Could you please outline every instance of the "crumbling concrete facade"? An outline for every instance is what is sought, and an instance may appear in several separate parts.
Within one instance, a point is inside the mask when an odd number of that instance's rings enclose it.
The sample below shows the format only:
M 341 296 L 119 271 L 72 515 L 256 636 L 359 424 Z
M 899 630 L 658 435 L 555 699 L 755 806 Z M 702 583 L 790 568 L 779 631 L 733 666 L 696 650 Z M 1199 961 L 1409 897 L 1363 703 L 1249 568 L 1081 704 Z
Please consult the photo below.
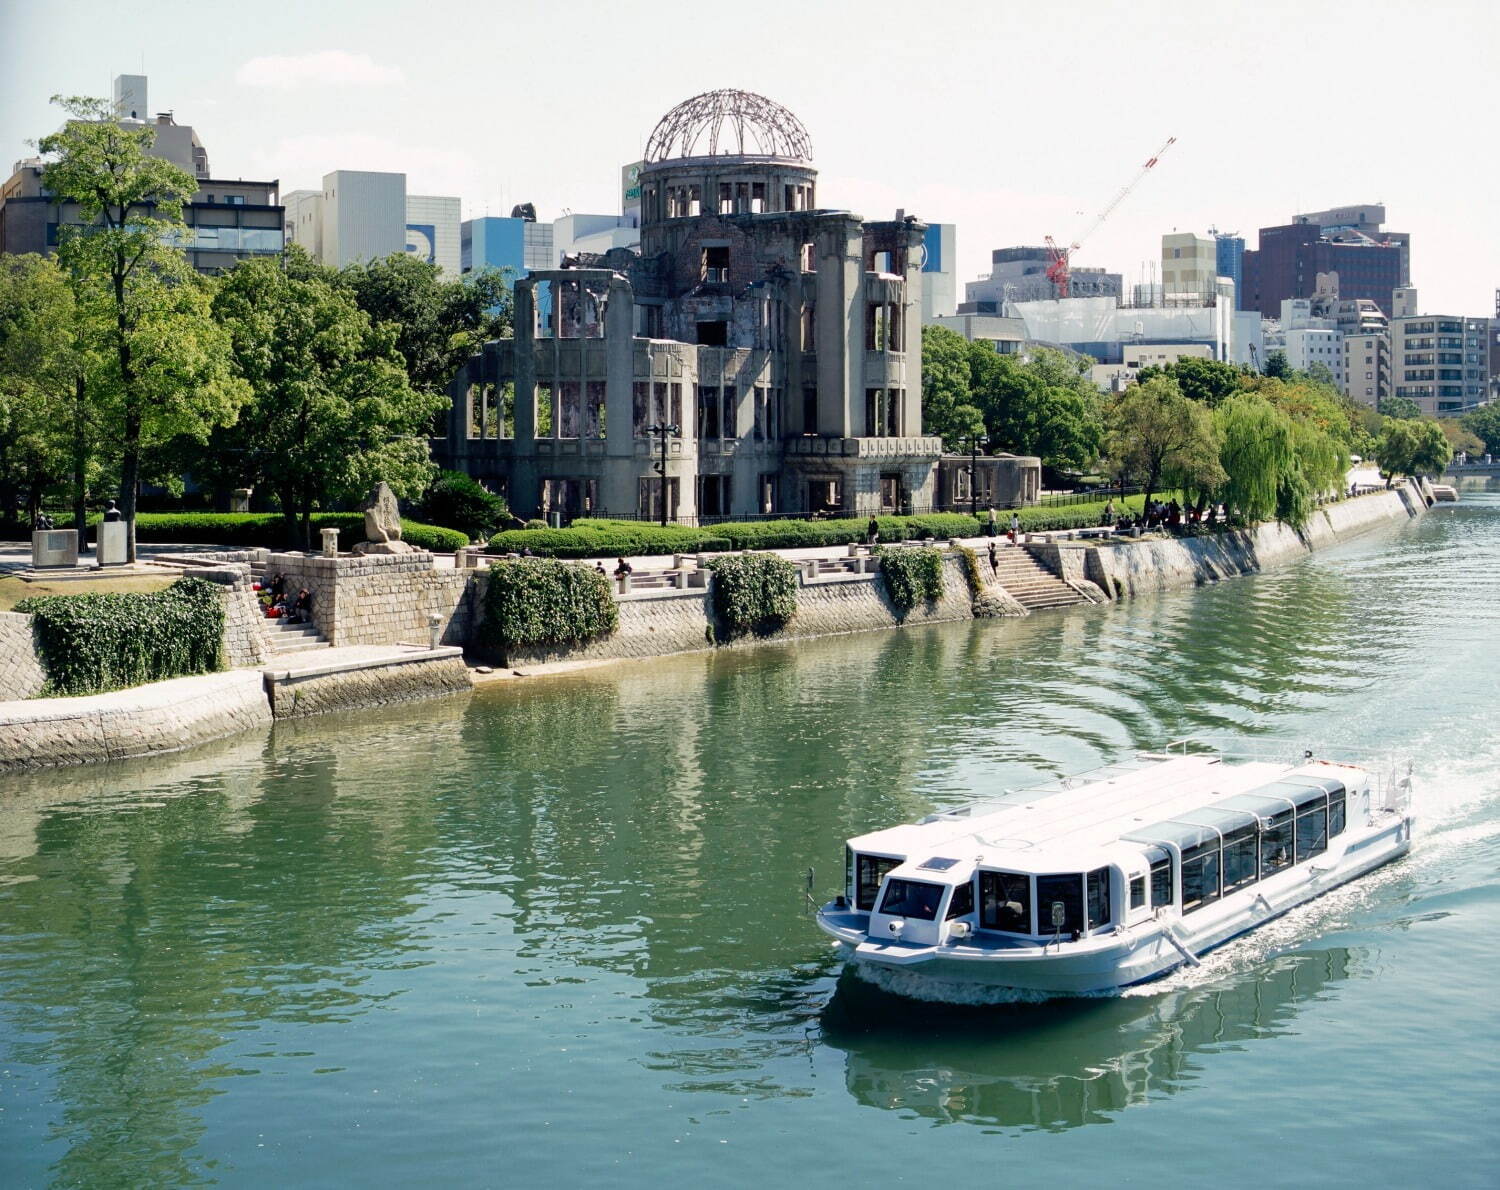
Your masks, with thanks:
M 656 127 L 642 171 L 641 253 L 621 249 L 565 262 L 563 270 L 533 273 L 515 285 L 515 339 L 492 342 L 455 377 L 445 437 L 433 440 L 434 457 L 501 490 L 521 516 L 630 514 L 684 519 L 836 511 L 859 515 L 932 508 L 941 440 L 921 434 L 921 254 L 925 225 L 911 217 L 868 223 L 847 212 L 820 209 L 806 131 L 789 111 L 745 92 L 714 92 L 680 104 Z

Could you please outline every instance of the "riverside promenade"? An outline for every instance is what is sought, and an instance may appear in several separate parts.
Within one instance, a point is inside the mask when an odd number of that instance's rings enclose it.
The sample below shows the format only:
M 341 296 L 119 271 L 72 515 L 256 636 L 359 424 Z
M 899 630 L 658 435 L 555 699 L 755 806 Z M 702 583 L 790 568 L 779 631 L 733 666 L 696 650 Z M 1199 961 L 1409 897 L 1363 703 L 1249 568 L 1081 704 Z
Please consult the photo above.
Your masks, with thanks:
M 1004 620 L 1076 605 L 1100 604 L 1270 569 L 1359 534 L 1407 522 L 1431 506 L 1430 488 L 1414 483 L 1329 503 L 1299 532 L 1278 523 L 1193 537 L 1081 535 L 1079 530 L 1028 534 L 1014 546 L 1003 535 L 937 543 L 943 549 L 942 596 L 903 611 L 892 605 L 867 546 L 771 550 L 799 567 L 797 612 L 784 628 L 764 636 L 717 640 L 707 574 L 696 555 L 633 557 L 630 579 L 612 582 L 620 626 L 610 636 L 566 646 L 518 649 L 499 659 L 481 648 L 484 568 L 467 559 L 420 553 L 372 559 L 278 554 L 240 562 L 248 553 L 158 546 L 144 563 L 166 579 L 196 572 L 226 584 L 226 652 L 239 661 L 231 670 L 79 698 L 35 698 L 39 686 L 0 704 L 0 771 L 82 763 L 174 751 L 281 720 L 461 693 L 472 687 L 476 669 L 518 678 L 560 673 L 586 665 L 845 633 L 980 618 Z M 286 638 L 284 625 L 262 619 L 250 591 L 252 568 L 301 565 L 327 585 L 318 591 L 316 622 Z M 16 547 L 0 547 L 0 564 L 11 563 Z M 13 630 L 0 647 L 21 650 Z M 581 560 L 611 570 L 614 558 Z M 25 622 L 26 617 L 3 612 L 0 620 Z

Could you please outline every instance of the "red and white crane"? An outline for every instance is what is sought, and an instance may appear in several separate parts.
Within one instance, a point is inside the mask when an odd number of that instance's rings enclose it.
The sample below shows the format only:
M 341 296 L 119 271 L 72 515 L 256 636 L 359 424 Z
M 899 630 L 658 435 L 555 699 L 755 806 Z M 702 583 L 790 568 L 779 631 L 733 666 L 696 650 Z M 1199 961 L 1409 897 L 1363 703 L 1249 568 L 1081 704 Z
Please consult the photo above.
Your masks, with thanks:
M 1051 260 L 1046 271 L 1046 276 L 1054 285 L 1058 299 L 1070 297 L 1070 257 L 1088 239 L 1150 171 L 1156 166 L 1160 159 L 1175 142 L 1176 137 L 1170 137 L 1144 164 L 1137 175 L 1118 192 L 1111 201 L 1099 214 L 1091 225 L 1065 248 L 1059 246 L 1051 235 L 1045 237 Z

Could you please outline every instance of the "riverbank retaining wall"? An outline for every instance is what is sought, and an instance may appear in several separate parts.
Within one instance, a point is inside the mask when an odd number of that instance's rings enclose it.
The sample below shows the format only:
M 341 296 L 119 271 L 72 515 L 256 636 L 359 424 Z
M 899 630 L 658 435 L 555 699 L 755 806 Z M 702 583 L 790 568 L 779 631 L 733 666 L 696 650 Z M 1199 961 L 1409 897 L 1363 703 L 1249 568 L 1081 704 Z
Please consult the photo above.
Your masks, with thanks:
M 176 751 L 270 723 L 271 712 L 258 670 L 235 671 L 175 679 L 112 693 L 71 698 L 38 699 L 0 704 L 0 771 L 86 763 Z
M 46 678 L 35 643 L 32 616 L 20 613 L 6 612 L 0 614 L 0 700 L 29 699 L 40 693 L 45 685 Z
M 890 601 L 879 573 L 831 574 L 810 578 L 805 568 L 799 580 L 796 614 L 785 627 L 774 632 L 727 638 L 716 620 L 707 588 L 634 592 L 616 597 L 620 625 L 613 635 L 577 645 L 547 646 L 507 650 L 508 665 L 534 665 L 560 661 L 642 658 L 721 647 L 743 647 L 754 644 L 911 625 L 970 619 L 973 600 L 960 558 L 950 554 L 943 561 L 943 593 L 940 598 L 919 604 L 903 615 Z M 475 606 L 482 607 L 483 575 L 476 579 Z
M 283 671 L 267 669 L 264 675 L 265 694 L 274 719 L 302 718 L 336 711 L 365 708 L 424 699 L 468 691 L 473 686 L 460 648 L 442 648 L 429 651 L 414 651 L 404 656 L 384 656 L 363 664 L 345 662 L 323 668 L 314 667 Z
M 439 616 L 440 642 L 446 645 L 470 644 L 473 628 L 472 571 L 434 569 L 432 555 L 422 550 L 403 554 L 329 557 L 291 553 L 271 553 L 265 558 L 266 578 L 281 573 L 291 594 L 305 587 L 312 593 L 313 623 L 323 637 L 336 646 L 417 643 L 428 641 L 430 614 Z

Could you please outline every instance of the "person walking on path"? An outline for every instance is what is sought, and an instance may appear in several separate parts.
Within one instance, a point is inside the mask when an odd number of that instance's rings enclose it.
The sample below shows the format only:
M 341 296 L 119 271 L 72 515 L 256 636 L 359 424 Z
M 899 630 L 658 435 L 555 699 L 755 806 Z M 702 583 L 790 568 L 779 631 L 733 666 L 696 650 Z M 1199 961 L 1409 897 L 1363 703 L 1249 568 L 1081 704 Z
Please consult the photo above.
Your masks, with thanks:
M 879 526 L 876 518 L 872 516 L 869 521 L 867 528 L 867 544 L 872 546 L 878 543 L 879 539 Z
M 1010 519 L 1009 534 L 1010 543 L 1013 545 L 1017 544 L 1017 540 L 1020 527 L 1019 514 L 1013 511 Z
M 1103 514 L 1103 525 L 1106 527 L 1112 527 L 1115 520 L 1115 506 L 1112 496 L 1107 502 Z
M 991 506 L 988 508 L 987 527 L 987 536 L 991 538 L 998 536 L 998 525 L 995 507 Z

